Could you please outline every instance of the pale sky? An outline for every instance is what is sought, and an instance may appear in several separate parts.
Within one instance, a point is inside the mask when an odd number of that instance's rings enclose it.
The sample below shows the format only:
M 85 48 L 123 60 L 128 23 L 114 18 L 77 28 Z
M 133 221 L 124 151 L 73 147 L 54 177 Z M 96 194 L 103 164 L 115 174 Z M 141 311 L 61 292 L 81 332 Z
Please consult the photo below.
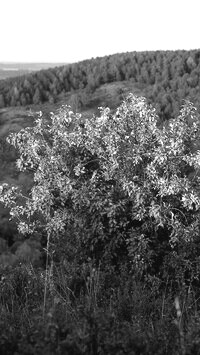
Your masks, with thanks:
M 0 62 L 10 61 L 31 62 L 72 62 L 110 54 L 131 51 L 178 49 L 200 49 L 200 0 L 194 0 L 67 0 L 0 0 Z

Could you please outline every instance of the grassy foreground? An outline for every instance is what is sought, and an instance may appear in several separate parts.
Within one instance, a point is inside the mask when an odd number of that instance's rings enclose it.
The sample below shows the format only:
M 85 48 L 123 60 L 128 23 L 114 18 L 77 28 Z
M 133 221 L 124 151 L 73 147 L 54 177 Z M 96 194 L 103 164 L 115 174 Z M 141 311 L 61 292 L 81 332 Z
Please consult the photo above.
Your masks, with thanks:
M 199 354 L 200 337 L 199 328 L 200 324 L 199 303 L 194 289 L 187 290 L 182 289 L 178 296 L 173 293 L 167 283 L 162 288 L 163 292 L 159 291 L 160 285 L 155 282 L 154 289 L 127 274 L 127 270 L 122 269 L 118 275 L 111 270 L 103 271 L 94 268 L 91 260 L 79 268 L 75 265 L 62 265 L 58 266 L 51 264 L 47 278 L 43 269 L 35 269 L 29 265 L 19 265 L 14 268 L 1 269 L 0 326 L 0 354 L 92 354 Z M 46 299 L 44 305 L 44 294 L 46 288 Z

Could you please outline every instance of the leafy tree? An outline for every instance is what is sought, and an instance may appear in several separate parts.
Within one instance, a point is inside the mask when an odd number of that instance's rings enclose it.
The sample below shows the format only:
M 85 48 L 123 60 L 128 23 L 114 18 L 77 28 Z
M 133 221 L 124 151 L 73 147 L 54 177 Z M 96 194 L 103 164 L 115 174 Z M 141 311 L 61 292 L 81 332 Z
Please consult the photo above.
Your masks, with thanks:
M 93 256 L 97 262 L 108 263 L 117 266 L 124 262 L 132 266 L 133 271 L 143 275 L 164 277 L 166 270 L 171 269 L 172 277 L 180 278 L 187 275 L 192 278 L 198 278 L 200 265 L 199 258 L 199 212 L 200 204 L 198 171 L 200 164 L 198 145 L 199 129 L 199 115 L 191 103 L 186 102 L 177 118 L 164 125 L 162 129 L 158 128 L 158 117 L 154 108 L 147 104 L 146 99 L 130 94 L 113 115 L 108 108 L 101 109 L 100 116 L 83 120 L 80 114 L 74 114 L 68 106 L 64 106 L 55 114 L 51 113 L 51 123 L 45 121 L 40 113 L 36 118 L 36 125 L 32 128 L 27 128 L 9 136 L 8 141 L 19 150 L 20 157 L 17 161 L 17 167 L 22 171 L 32 171 L 34 176 L 34 184 L 29 196 L 25 196 L 15 187 L 10 187 L 6 184 L 2 184 L 0 201 L 10 208 L 12 218 L 16 218 L 19 231 L 27 235 L 43 230 L 46 234 L 48 240 L 58 246 L 60 239 L 64 240 L 65 251 L 70 248 L 70 243 L 76 243 L 75 251 L 83 257 Z

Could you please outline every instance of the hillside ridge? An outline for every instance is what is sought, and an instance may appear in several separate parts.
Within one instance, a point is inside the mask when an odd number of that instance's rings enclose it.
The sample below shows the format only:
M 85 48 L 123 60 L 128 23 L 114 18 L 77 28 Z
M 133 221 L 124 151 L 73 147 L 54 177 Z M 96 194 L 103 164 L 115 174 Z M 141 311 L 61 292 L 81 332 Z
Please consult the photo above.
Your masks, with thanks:
M 200 70 L 200 50 L 176 50 L 178 51 L 133 52 L 121 53 L 92 59 L 53 68 L 43 70 L 18 77 L 0 81 L 0 108 L 15 106 L 37 105 L 47 102 L 52 103 L 56 103 L 67 94 L 73 95 L 79 89 L 79 106 L 84 106 L 87 100 L 87 96 L 91 94 L 103 85 L 116 82 L 133 81 L 135 85 L 139 85 L 143 87 L 144 95 L 150 102 L 156 106 L 158 113 L 164 120 L 174 117 L 178 114 L 180 106 L 185 99 L 190 99 L 198 108 L 199 104 Z

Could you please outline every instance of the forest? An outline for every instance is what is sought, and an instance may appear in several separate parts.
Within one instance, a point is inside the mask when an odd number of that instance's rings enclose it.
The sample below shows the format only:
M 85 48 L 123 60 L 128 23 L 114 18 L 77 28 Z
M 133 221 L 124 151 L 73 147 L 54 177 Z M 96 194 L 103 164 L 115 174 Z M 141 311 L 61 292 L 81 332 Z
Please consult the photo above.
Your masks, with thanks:
M 0 108 L 12 106 L 22 106 L 47 102 L 53 103 L 56 102 L 67 93 L 79 90 L 78 100 L 81 110 L 87 103 L 87 95 L 93 92 L 104 84 L 121 81 L 132 81 L 140 85 L 144 92 L 144 95 L 152 104 L 153 102 L 160 116 L 163 120 L 176 116 L 179 111 L 183 99 L 190 99 L 197 107 L 199 104 L 198 96 L 199 88 L 200 64 L 200 51 L 196 50 L 186 51 L 182 50 L 176 51 L 130 52 L 106 56 L 101 58 L 95 58 L 68 65 L 60 66 L 18 77 L 0 81 Z
M 199 86 L 200 50 L 189 51 L 143 52 L 124 53 L 85 61 L 0 81 L 1 104 L 0 115 L 0 299 L 0 354 L 5 355 L 63 355 L 67 354 L 82 355 L 178 355 L 200 355 L 200 236 L 200 117 L 198 93 Z

